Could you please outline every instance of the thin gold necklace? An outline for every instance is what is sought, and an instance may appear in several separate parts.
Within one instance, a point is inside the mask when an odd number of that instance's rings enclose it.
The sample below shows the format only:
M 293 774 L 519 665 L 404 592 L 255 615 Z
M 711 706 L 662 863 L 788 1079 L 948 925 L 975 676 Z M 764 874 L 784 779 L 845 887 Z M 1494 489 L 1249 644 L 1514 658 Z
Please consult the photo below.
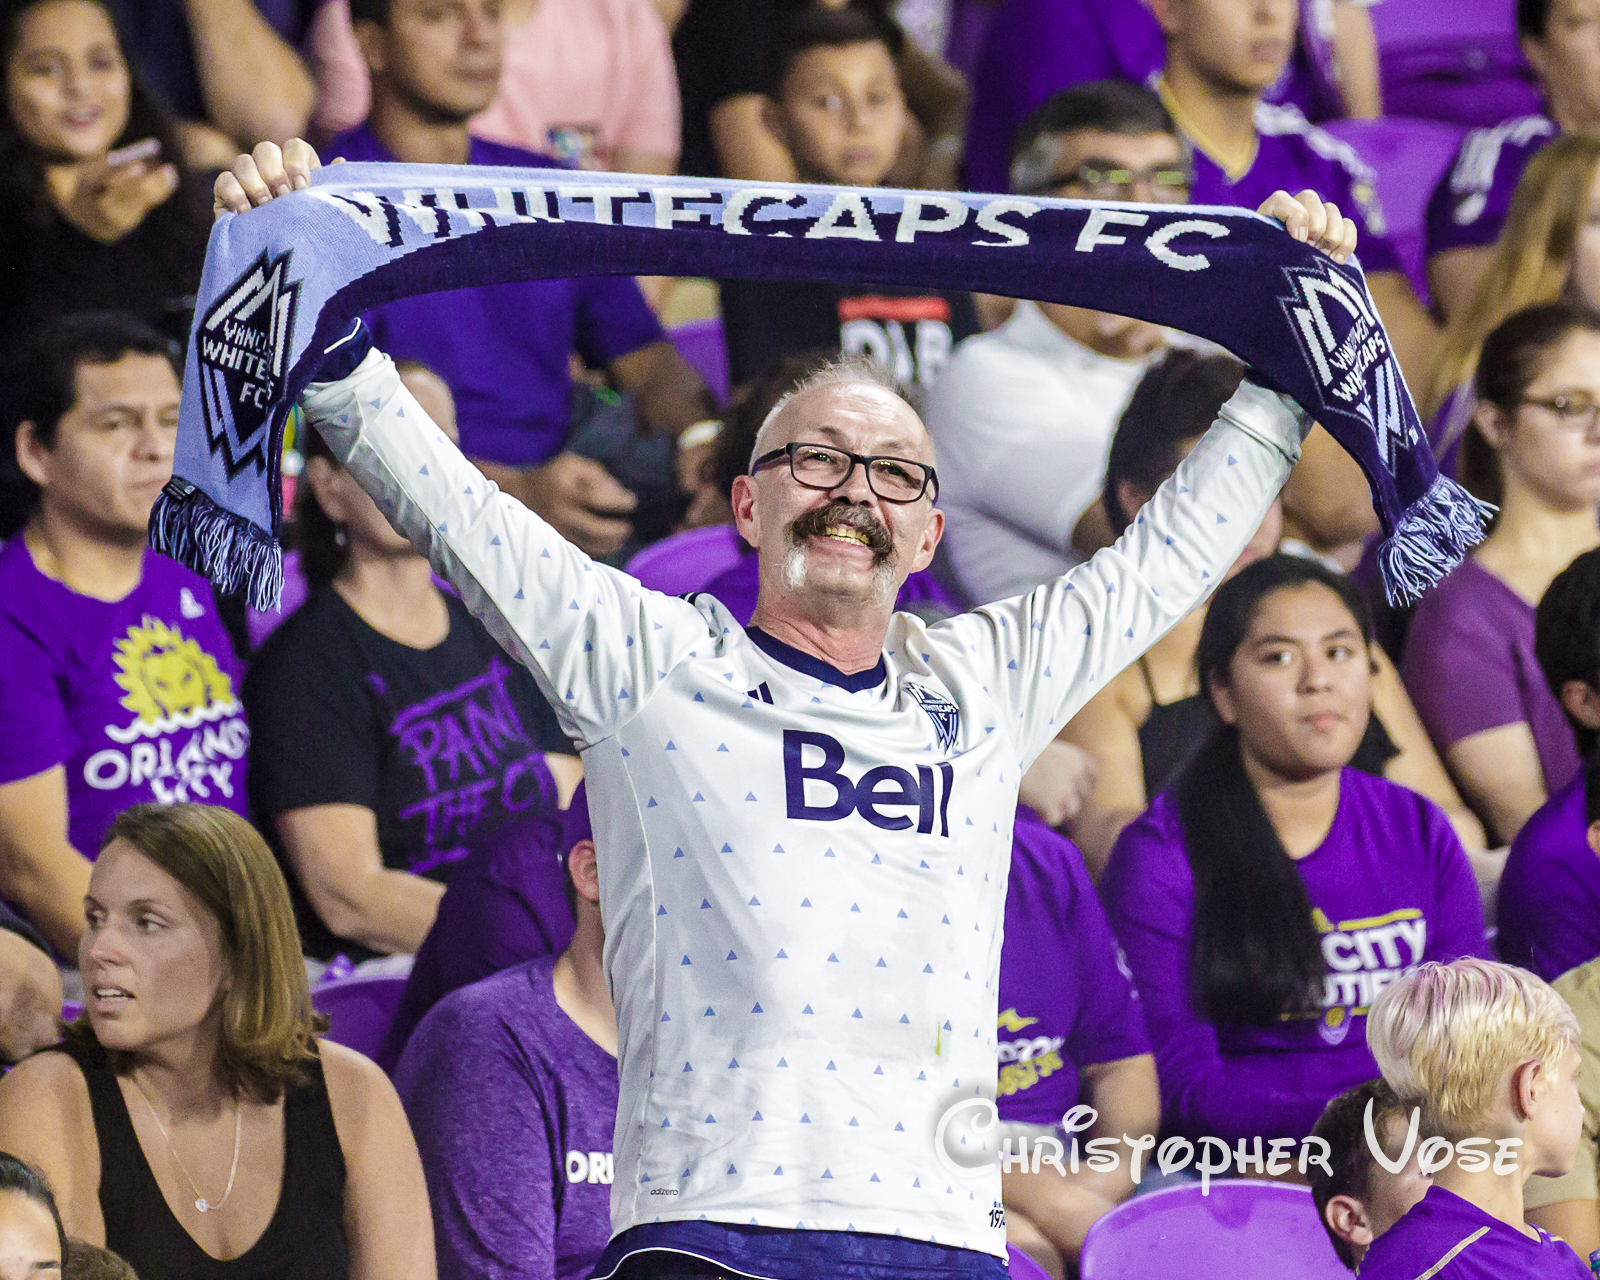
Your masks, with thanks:
M 199 1188 L 183 1163 L 158 1113 L 135 1076 L 130 1073 L 129 1078 L 145 1102 L 175 1161 L 196 1194 L 195 1207 L 200 1213 L 223 1207 L 230 1196 L 235 1180 L 240 1149 L 242 1106 L 236 1101 L 235 1141 L 232 1165 L 226 1189 L 221 1200 L 214 1204 L 209 1203 L 200 1192 Z

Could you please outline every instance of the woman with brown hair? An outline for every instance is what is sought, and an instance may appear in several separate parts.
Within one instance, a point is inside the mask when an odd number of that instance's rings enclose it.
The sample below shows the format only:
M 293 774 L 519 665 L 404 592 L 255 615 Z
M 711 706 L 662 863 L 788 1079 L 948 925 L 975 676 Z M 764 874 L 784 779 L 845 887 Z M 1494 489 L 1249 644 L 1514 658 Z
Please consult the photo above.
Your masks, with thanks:
M 1600 306 L 1600 137 L 1572 134 L 1554 141 L 1532 160 L 1520 181 L 1490 263 L 1469 304 L 1446 329 L 1440 341 L 1420 407 L 1443 470 L 1456 475 L 1479 496 L 1494 502 L 1496 465 L 1492 448 L 1473 422 L 1477 401 L 1472 385 L 1486 336 L 1516 312 L 1545 302 L 1568 301 L 1591 307 Z
M 433 1280 L 435 1268 L 431 1221 L 420 1159 L 396 1093 L 378 1068 L 360 1055 L 316 1037 L 324 1025 L 312 1009 L 285 881 L 264 841 L 242 818 L 219 807 L 140 805 L 117 817 L 101 849 L 85 900 L 86 927 L 78 958 L 86 989 L 86 1009 L 63 1044 L 33 1056 L 0 1081 L 0 1146 L 40 1166 L 56 1190 L 68 1234 L 113 1249 L 149 1277 L 245 1280 Z

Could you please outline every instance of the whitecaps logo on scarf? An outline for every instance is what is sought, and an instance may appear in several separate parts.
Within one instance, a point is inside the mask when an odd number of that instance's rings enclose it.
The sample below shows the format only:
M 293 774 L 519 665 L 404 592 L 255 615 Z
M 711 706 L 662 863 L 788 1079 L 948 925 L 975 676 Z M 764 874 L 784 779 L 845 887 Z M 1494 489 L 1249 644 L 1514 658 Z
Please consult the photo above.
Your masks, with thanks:
M 1326 401 L 1361 417 L 1372 429 L 1384 467 L 1392 476 L 1398 454 L 1418 444 L 1419 434 L 1407 420 L 1401 401 L 1402 390 L 1388 338 L 1368 294 L 1345 276 L 1325 268 L 1284 267 L 1284 274 L 1291 287 L 1291 295 L 1278 299 Z
M 212 456 L 221 455 L 230 480 L 251 467 L 259 476 L 268 470 L 264 449 L 270 437 L 266 429 L 282 390 L 286 360 L 291 348 L 301 282 L 287 279 L 293 250 L 287 250 L 273 259 L 264 250 L 205 314 L 197 330 L 203 417 Z

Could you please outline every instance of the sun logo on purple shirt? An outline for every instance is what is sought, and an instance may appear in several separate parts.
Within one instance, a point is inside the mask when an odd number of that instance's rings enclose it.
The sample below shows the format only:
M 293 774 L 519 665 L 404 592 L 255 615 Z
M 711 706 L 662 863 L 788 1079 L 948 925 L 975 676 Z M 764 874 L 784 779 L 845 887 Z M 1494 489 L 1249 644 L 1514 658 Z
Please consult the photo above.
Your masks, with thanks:
M 148 614 L 115 645 L 115 683 L 126 692 L 120 704 L 136 715 L 136 722 L 153 727 L 180 717 L 189 723 L 238 709 L 230 677 L 219 668 L 214 657 L 177 629 Z

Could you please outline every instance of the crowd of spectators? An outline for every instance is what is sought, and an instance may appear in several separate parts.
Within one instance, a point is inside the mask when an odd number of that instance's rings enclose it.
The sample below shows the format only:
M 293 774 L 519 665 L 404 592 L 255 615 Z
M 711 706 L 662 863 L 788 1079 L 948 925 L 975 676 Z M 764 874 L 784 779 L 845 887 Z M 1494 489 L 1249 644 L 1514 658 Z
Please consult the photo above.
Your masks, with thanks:
M 1012 1134 L 1049 1137 L 1081 1102 L 1101 1135 L 1323 1140 L 1333 1155 L 1311 1188 L 1337 1258 L 1387 1277 L 1422 1230 L 1477 1222 L 1473 1186 L 1420 1172 L 1404 1136 L 1414 1102 L 1438 1136 L 1523 1133 L 1542 1173 L 1517 1194 L 1528 1249 L 1600 1250 L 1600 61 L 1600 0 L 1503 0 L 1498 51 L 1434 80 L 1401 77 L 1385 39 L 1386 9 L 1429 9 L 1446 44 L 1451 4 L 1430 0 L 2 0 L 0 20 L 0 1059 L 0 1273 L 94 1276 L 586 1277 L 609 1239 L 620 1032 L 602 898 L 607 810 L 645 803 L 587 782 L 570 725 L 299 414 L 285 464 L 286 609 L 262 616 L 146 546 L 150 509 L 172 473 L 182 372 L 211 222 L 211 181 L 241 154 L 308 136 L 327 160 L 578 169 L 1256 208 L 1276 191 L 1313 191 L 1355 223 L 1365 277 L 1442 468 L 1495 509 L 1486 541 L 1412 609 L 1390 607 L 1376 581 L 1377 522 L 1361 470 L 1320 426 L 1218 590 L 1090 698 L 1020 779 L 999 971 L 995 1095 Z M 1115 311 L 885 284 L 578 276 L 405 297 L 363 317 L 413 397 L 482 473 L 584 553 L 666 594 L 705 593 L 751 634 L 763 584 L 747 527 L 753 456 L 787 398 L 857 356 L 921 412 L 933 444 L 945 540 L 894 603 L 928 624 L 1027 593 L 1113 549 L 1218 418 L 1246 371 L 1217 346 Z M 1083 1166 L 1062 1177 L 1035 1164 L 1002 1177 L 1007 1240 L 1052 1278 L 1072 1276 L 1092 1225 L 1157 1180 Z M 347 974 L 406 982 L 375 1062 L 335 1042 L 313 994 Z M 1463 1065 L 1433 1043 L 1429 999 L 1446 1000 L 1502 1057 Z M 1370 140 L 1410 128 L 1450 142 L 1425 176 Z M 1574 1157 L 1549 1116 L 1577 1087 L 1584 1121 Z M 1477 1110 L 1440 1082 L 1479 1071 Z

